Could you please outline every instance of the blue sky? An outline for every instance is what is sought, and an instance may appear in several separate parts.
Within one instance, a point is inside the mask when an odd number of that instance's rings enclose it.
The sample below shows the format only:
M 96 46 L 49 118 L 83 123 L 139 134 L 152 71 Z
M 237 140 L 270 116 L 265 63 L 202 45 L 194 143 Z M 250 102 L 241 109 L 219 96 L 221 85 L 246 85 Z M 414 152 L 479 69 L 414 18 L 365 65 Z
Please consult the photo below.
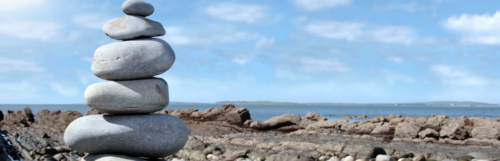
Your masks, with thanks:
M 171 102 L 204 102 L 211 103 L 222 100 L 239 101 L 258 101 L 262 100 L 300 102 L 378 103 L 387 102 L 394 103 L 432 101 L 476 101 L 500 104 L 500 6 L 500 1 L 458 1 L 448 0 L 410 1 L 312 0 L 248 1 L 226 0 L 189 0 L 183 1 L 145 0 L 155 6 L 155 13 L 147 18 L 163 23 L 167 35 L 160 37 L 171 45 L 176 53 L 176 61 L 171 69 L 158 77 L 164 78 L 169 84 Z M 116 41 L 106 36 L 101 28 L 106 21 L 126 15 L 121 11 L 122 0 L 17 0 L 1 2 L 0 11 L 0 104 L 51 104 L 84 103 L 83 94 L 88 85 L 104 81 L 93 75 L 90 69 L 94 52 L 98 47 Z

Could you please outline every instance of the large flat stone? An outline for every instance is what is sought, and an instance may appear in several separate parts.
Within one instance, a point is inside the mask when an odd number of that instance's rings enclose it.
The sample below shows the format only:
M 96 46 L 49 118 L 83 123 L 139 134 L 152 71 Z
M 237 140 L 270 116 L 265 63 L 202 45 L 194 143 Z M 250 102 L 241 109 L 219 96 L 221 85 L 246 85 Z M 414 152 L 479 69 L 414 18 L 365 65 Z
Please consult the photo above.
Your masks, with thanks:
M 109 80 L 126 80 L 147 78 L 164 73 L 166 71 L 172 66 L 175 60 L 175 54 L 174 52 L 168 43 L 160 39 L 152 38 L 141 39 L 118 42 L 113 43 L 101 46 L 96 51 L 94 55 L 94 60 L 91 68 L 93 73 L 99 78 Z
M 139 38 L 152 37 L 157 36 L 161 36 L 165 35 L 165 31 L 161 23 L 151 20 L 141 16 L 128 15 L 122 17 L 116 18 L 105 23 L 102 28 L 105 34 L 114 39 L 121 40 L 127 40 Z
M 156 158 L 165 157 L 173 154 L 180 150 L 186 143 L 189 136 L 189 132 L 185 123 L 177 117 L 166 114 L 149 114 L 147 115 L 92 115 L 79 118 L 74 121 L 69 125 L 64 134 L 64 141 L 71 149 L 92 154 L 110 154 L 125 155 L 133 157 L 139 157 Z
M 107 154 L 93 154 L 89 155 L 88 155 L 84 157 L 83 157 L 81 161 L 147 161 L 144 159 L 132 157 L 129 157 L 121 155 Z
M 150 78 L 152 79 L 147 79 L 123 81 L 116 81 L 97 83 L 90 85 L 85 92 L 84 97 L 88 106 L 102 112 L 114 114 L 142 114 L 155 112 L 163 109 L 168 105 L 169 101 L 168 85 L 166 81 L 160 78 Z
M 130 15 L 136 15 L 143 16 L 145 17 L 150 15 L 153 14 L 154 10 L 154 7 L 150 4 L 141 0 L 126 0 L 122 5 L 122 9 L 125 14 Z

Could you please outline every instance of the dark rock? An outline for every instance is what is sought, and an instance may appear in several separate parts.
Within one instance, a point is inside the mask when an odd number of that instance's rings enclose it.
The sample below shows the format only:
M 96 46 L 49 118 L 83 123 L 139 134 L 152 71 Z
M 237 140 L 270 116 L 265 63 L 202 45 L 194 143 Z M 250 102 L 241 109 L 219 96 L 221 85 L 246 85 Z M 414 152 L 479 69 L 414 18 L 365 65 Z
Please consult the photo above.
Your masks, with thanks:
M 34 117 L 30 108 L 28 107 L 25 108 L 25 109 L 14 112 L 9 110 L 7 115 L 4 116 L 4 120 L 2 122 L 2 126 L 4 125 L 16 127 L 17 126 L 25 127 L 29 127 L 34 121 Z

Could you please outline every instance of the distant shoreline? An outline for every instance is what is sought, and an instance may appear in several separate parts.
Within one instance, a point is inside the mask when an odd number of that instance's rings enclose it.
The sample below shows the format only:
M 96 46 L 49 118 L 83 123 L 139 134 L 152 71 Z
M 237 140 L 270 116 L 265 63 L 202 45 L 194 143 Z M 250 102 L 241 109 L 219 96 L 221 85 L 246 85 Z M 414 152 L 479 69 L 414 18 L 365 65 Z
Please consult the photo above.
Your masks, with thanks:
M 500 104 L 493 104 L 478 102 L 466 102 L 444 101 L 429 102 L 417 103 L 369 103 L 365 104 L 357 103 L 303 103 L 283 102 L 261 101 L 219 101 L 214 104 L 224 104 L 247 105 L 318 105 L 341 106 L 432 106 L 455 107 L 500 107 Z

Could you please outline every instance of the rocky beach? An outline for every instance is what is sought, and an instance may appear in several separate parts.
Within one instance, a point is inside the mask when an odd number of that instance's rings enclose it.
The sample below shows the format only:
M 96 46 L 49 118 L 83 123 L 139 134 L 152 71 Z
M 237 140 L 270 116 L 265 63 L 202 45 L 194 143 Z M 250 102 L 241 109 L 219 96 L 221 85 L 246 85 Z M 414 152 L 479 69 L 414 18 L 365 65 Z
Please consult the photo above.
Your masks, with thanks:
M 189 139 L 186 145 L 178 152 L 167 157 L 157 159 L 174 160 L 190 160 L 194 161 L 203 160 L 263 160 L 273 161 L 290 160 L 328 160 L 332 161 L 367 160 L 399 160 L 403 161 L 442 160 L 500 160 L 499 119 L 466 117 L 450 118 L 444 115 L 427 117 L 381 116 L 372 118 L 358 117 L 365 121 L 359 122 L 349 122 L 345 120 L 328 120 L 317 113 L 310 113 L 304 116 L 289 114 L 274 117 L 263 122 L 253 121 L 248 110 L 244 108 L 238 108 L 230 103 L 219 108 L 212 108 L 201 112 L 195 109 L 175 110 L 170 109 L 155 112 L 156 115 L 168 114 L 180 118 L 189 128 Z M 0 160 L 22 159 L 27 160 L 80 160 L 87 154 L 70 149 L 64 141 L 63 133 L 67 126 L 73 121 L 84 116 L 77 111 L 68 111 L 64 112 L 43 110 L 33 114 L 29 108 L 18 111 L 8 111 L 2 113 L 1 130 L 4 139 L 1 144 L 4 150 L 0 152 Z M 86 112 L 85 116 L 96 115 L 109 115 L 93 109 Z M 165 124 L 158 124 L 154 126 L 168 126 Z

